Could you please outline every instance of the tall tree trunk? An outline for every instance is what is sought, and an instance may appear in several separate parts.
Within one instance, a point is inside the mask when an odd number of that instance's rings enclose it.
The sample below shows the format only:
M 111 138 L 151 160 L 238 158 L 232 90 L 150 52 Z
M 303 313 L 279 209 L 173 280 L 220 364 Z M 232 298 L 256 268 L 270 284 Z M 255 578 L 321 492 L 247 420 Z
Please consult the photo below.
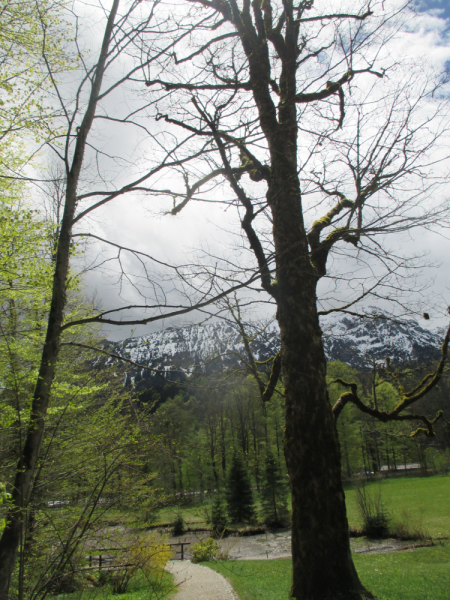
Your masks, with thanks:
M 48 320 L 47 331 L 41 359 L 38 377 L 33 397 L 29 424 L 24 445 L 16 471 L 10 507 L 6 516 L 6 524 L 0 540 L 0 600 L 8 600 L 11 581 L 21 537 L 26 508 L 30 497 L 43 436 L 51 389 L 59 353 L 61 331 L 66 303 L 67 280 L 68 276 L 72 227 L 76 207 L 78 183 L 86 146 L 86 142 L 94 117 L 102 82 L 108 50 L 119 0 L 114 0 L 105 30 L 101 51 L 93 79 L 90 98 L 81 124 L 79 128 L 70 170 L 68 170 L 65 203 L 59 235 L 53 280 L 52 297 Z
M 298 600 L 316 600 L 359 599 L 371 596 L 365 592 L 356 572 L 351 555 L 344 494 L 341 479 L 341 460 L 336 426 L 326 388 L 326 361 L 316 305 L 316 291 L 317 277 L 310 260 L 301 211 L 301 199 L 297 175 L 286 158 L 286 149 L 278 170 L 274 159 L 272 163 L 272 179 L 268 195 L 273 217 L 273 232 L 276 251 L 277 287 L 277 317 L 280 328 L 283 375 L 285 388 L 286 416 L 284 448 L 292 495 L 292 536 L 293 580 L 291 595 Z

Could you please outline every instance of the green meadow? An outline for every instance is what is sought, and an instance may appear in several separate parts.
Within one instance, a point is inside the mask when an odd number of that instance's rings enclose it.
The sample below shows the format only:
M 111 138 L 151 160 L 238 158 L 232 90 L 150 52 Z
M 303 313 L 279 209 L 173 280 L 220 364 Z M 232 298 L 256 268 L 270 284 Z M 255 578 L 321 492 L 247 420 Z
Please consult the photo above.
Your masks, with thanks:
M 375 594 L 379 600 L 450 600 L 450 546 L 447 540 L 450 536 L 450 476 L 434 476 L 430 477 L 408 477 L 367 482 L 366 489 L 369 494 L 380 494 L 384 506 L 394 523 L 399 521 L 411 526 L 419 525 L 425 534 L 433 538 L 435 545 L 418 549 L 382 554 L 354 554 L 355 565 L 363 584 Z M 241 600 L 287 600 L 291 581 L 292 560 L 288 559 L 277 560 L 231 561 L 204 563 L 228 578 Z M 345 489 L 349 523 L 352 528 L 361 528 L 361 518 L 357 507 L 355 490 L 351 485 Z

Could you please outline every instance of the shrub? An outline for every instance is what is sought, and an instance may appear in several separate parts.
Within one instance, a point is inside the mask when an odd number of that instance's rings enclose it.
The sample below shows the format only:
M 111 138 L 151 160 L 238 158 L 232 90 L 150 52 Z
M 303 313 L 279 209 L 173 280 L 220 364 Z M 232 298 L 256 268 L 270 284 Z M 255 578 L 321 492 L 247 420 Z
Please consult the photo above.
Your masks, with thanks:
M 190 552 L 192 556 L 192 562 L 195 563 L 206 561 L 214 560 L 219 551 L 219 547 L 212 537 L 204 541 L 202 537 L 199 542 L 190 547 Z
M 424 529 L 422 516 L 416 518 L 412 517 L 410 513 L 405 509 L 403 509 L 401 515 L 394 520 L 391 530 L 393 537 L 402 540 L 424 540 L 431 537 Z
M 151 533 L 145 537 L 138 540 L 118 556 L 115 562 L 114 567 L 109 580 L 111 584 L 113 593 L 118 594 L 125 593 L 133 576 L 139 572 L 143 574 L 146 578 L 150 580 L 163 571 L 166 564 L 173 557 L 173 552 L 170 546 L 166 543 L 164 538 L 155 533 Z
M 381 490 L 379 489 L 373 497 L 369 495 L 364 485 L 356 486 L 356 497 L 357 505 L 363 521 L 363 531 L 366 536 L 370 538 L 381 538 L 389 536 L 389 527 L 390 517 L 388 512 L 385 508 L 381 498 Z
M 172 527 L 172 535 L 174 536 L 178 536 L 182 535 L 185 531 L 185 523 L 181 515 L 178 515 L 175 521 L 173 522 Z

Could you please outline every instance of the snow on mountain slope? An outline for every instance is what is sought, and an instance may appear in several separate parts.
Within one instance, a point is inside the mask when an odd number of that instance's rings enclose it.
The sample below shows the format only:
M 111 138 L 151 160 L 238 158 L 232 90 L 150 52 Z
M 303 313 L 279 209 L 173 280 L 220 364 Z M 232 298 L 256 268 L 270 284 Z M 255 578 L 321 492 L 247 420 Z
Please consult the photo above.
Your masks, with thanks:
M 367 367 L 373 360 L 382 361 L 388 356 L 395 362 L 416 361 L 424 361 L 438 358 L 440 354 L 439 348 L 443 341 L 444 333 L 439 331 L 432 332 L 423 328 L 414 319 L 409 319 L 398 322 L 391 321 L 383 318 L 372 318 L 362 319 L 351 316 L 343 315 L 337 318 L 329 319 L 323 323 L 325 349 L 328 358 L 332 360 L 339 360 L 358 367 Z M 376 314 L 373 308 L 371 314 Z
M 240 354 L 245 358 L 244 346 L 236 325 L 224 321 L 178 328 L 168 328 L 162 331 L 113 343 L 107 342 L 107 350 L 130 359 L 134 362 L 157 369 L 182 370 L 188 376 L 195 371 L 207 374 L 238 364 Z M 329 360 L 340 360 L 356 367 L 368 368 L 373 360 L 381 361 L 389 356 L 393 362 L 402 361 L 421 361 L 438 358 L 443 336 L 442 332 L 431 332 L 422 328 L 412 319 L 396 322 L 380 318 L 362 319 L 347 315 L 333 316 L 322 319 L 326 355 Z M 274 321 L 257 335 L 251 344 L 256 360 L 265 360 L 276 353 L 280 346 L 278 325 Z M 148 370 L 131 367 L 127 374 L 126 383 L 141 383 L 139 387 L 147 387 L 153 383 L 153 377 Z M 248 334 L 253 335 L 258 332 L 258 325 L 254 323 Z M 107 363 L 112 364 L 115 359 L 107 359 Z

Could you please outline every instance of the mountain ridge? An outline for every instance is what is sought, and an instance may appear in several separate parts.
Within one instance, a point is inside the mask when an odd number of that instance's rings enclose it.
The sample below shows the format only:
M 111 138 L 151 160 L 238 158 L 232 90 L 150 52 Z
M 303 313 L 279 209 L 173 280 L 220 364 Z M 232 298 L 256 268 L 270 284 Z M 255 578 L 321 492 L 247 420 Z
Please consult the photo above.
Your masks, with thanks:
M 172 372 L 178 378 L 187 378 L 196 373 L 208 374 L 237 366 L 240 362 L 239 355 L 246 359 L 244 345 L 236 324 L 225 321 L 180 327 L 170 327 L 161 331 L 116 342 L 105 342 L 104 349 L 141 365 L 146 365 L 147 369 L 132 366 L 127 371 L 124 384 L 146 388 L 155 384 L 156 373 L 152 374 L 147 368 Z M 365 319 L 346 314 L 321 319 L 325 351 L 328 360 L 340 360 L 354 367 L 368 369 L 375 362 L 384 361 L 388 355 L 392 363 L 405 362 L 422 362 L 439 358 L 443 335 L 442 330 L 433 332 L 423 328 L 413 319 L 398 321 L 388 320 L 374 310 Z M 253 338 L 250 344 L 256 360 L 263 361 L 275 355 L 280 347 L 279 330 L 276 322 L 272 322 L 262 328 L 258 322 L 246 325 L 249 337 Z M 101 359 L 102 364 L 114 365 L 116 358 Z

